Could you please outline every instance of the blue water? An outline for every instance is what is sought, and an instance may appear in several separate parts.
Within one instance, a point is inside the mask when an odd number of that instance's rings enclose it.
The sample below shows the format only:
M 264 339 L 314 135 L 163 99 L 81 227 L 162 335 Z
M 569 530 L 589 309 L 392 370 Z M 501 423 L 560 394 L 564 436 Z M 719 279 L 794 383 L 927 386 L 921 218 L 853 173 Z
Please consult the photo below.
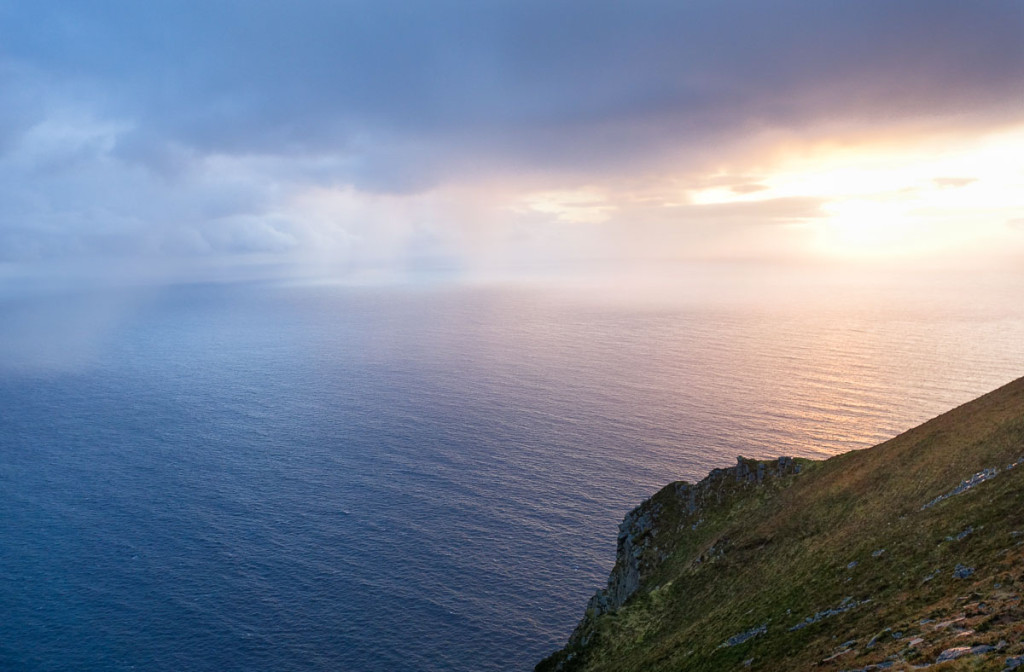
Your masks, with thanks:
M 637 307 L 527 290 L 461 289 L 410 290 L 266 285 L 201 285 L 152 290 L 142 295 L 5 298 L 0 311 L 0 670 L 525 670 L 563 642 L 614 562 L 615 526 L 627 510 L 669 480 L 697 478 L 741 454 L 821 456 L 870 445 L 1024 373 L 1024 312 L 1013 300 L 997 305 L 936 303 L 915 309 L 857 301 L 815 307 L 688 303 Z

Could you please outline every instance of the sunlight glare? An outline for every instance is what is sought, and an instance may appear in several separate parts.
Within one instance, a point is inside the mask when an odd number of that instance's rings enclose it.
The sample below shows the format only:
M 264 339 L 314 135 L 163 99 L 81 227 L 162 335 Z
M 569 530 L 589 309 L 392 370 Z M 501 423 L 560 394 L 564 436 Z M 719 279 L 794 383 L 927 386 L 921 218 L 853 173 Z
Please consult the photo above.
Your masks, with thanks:
M 807 224 L 812 233 L 812 253 L 819 256 L 866 257 L 912 256 L 953 249 L 984 237 L 1010 236 L 1008 223 L 1024 216 L 1024 127 L 967 140 L 909 143 L 904 147 L 874 146 L 855 149 L 808 150 L 780 162 L 760 175 L 744 175 L 744 181 L 755 180 L 762 188 L 746 191 L 719 186 L 689 192 L 689 201 L 694 204 L 753 203 L 782 198 L 811 198 L 820 200 L 821 217 Z
M 840 251 L 846 256 L 876 255 L 882 253 L 897 253 L 913 240 L 911 234 L 915 227 L 909 219 L 905 210 L 900 204 L 884 203 L 867 200 L 845 200 L 828 203 L 822 209 L 827 214 L 824 225 L 818 229 L 821 248 L 826 251 Z

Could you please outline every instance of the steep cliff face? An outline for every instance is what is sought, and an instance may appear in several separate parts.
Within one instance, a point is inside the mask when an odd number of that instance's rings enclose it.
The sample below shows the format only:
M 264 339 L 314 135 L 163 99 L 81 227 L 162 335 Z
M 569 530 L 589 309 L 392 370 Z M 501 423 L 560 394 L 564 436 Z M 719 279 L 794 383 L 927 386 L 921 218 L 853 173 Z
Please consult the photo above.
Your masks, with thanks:
M 563 648 L 537 665 L 539 672 L 608 671 L 822 670 L 827 671 L 907 670 L 938 665 L 944 670 L 1024 669 L 1024 378 L 877 446 L 820 461 L 781 459 L 763 462 L 740 458 L 734 467 L 714 470 L 699 483 L 671 483 L 625 516 L 619 530 L 616 562 L 606 585 L 589 600 L 584 616 Z
M 689 536 L 695 541 L 702 537 L 696 533 L 704 521 L 703 514 L 721 507 L 750 489 L 775 484 L 776 479 L 800 473 L 802 464 L 791 457 L 782 457 L 769 461 L 752 460 L 741 456 L 734 467 L 714 469 L 698 483 L 674 482 L 628 513 L 619 527 L 616 560 L 605 588 L 597 591 L 588 602 L 585 615 L 569 639 L 568 648 L 583 646 L 589 643 L 595 620 L 601 616 L 619 609 L 654 575 L 671 553 L 679 547 L 679 535 Z M 711 547 L 712 554 L 718 549 Z

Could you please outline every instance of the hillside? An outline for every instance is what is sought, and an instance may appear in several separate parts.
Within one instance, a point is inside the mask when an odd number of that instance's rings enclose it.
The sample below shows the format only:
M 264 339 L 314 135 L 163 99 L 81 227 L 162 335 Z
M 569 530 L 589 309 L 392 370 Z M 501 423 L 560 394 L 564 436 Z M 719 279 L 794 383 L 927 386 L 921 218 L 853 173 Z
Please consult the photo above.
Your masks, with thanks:
M 850 452 L 822 461 L 785 458 L 764 462 L 740 458 L 734 467 L 716 470 L 698 484 L 671 483 L 627 515 L 620 528 L 617 559 L 607 587 L 593 597 L 566 647 L 539 663 L 536 671 L 779 670 L 987 670 L 1024 668 L 1024 393 L 1024 377 L 870 449 Z

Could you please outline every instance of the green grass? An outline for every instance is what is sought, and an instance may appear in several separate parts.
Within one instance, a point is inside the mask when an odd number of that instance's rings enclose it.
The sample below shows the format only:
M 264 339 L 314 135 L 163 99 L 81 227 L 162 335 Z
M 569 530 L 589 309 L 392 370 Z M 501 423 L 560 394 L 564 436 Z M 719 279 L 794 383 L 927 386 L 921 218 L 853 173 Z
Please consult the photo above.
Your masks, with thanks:
M 1007 642 L 1001 652 L 963 658 L 934 668 L 941 670 L 1000 670 L 1007 655 L 1024 655 L 1024 535 L 1012 536 L 1024 530 L 1024 465 L 1008 471 L 1005 466 L 1024 455 L 1024 379 L 1020 379 L 869 450 L 851 452 L 820 462 L 801 461 L 803 473 L 766 481 L 765 486 L 723 485 L 720 501 L 690 515 L 669 486 L 651 498 L 661 506 L 652 552 L 669 555 L 643 578 L 640 590 L 616 612 L 583 622 L 588 645 L 575 641 L 537 666 L 539 670 L 803 670 L 844 670 L 892 660 L 896 670 L 935 661 L 942 649 Z M 981 470 L 998 466 L 999 476 L 924 510 L 920 507 Z M 848 597 L 865 603 L 792 632 L 789 628 L 820 611 L 838 606 Z M 730 636 L 767 624 L 766 632 L 736 646 L 721 646 Z M 975 569 L 966 580 L 952 577 L 958 563 Z M 963 619 L 941 629 L 922 619 Z M 958 541 L 955 536 L 970 526 L 975 531 Z M 856 640 L 845 654 L 841 643 Z

